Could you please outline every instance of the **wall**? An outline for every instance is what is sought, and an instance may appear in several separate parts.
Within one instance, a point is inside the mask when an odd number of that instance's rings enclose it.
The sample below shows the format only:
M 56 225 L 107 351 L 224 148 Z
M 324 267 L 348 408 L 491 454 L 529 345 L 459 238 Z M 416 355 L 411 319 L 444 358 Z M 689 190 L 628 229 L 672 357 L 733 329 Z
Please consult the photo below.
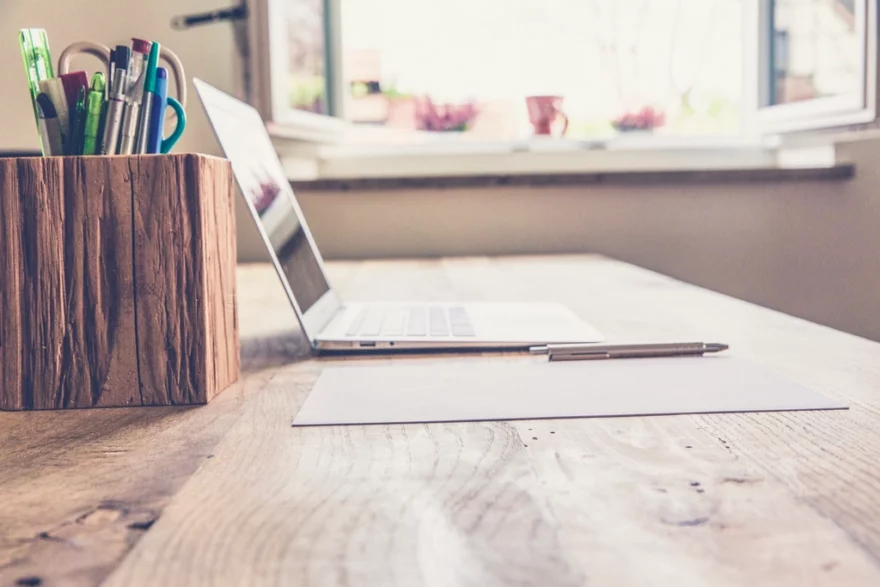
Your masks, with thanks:
M 438 255 L 598 252 L 744 299 L 880 341 L 880 167 L 877 163 L 880 140 L 842 144 L 842 158 L 856 162 L 856 178 L 851 181 L 669 186 L 593 186 L 533 189 L 523 188 L 317 193 L 299 192 L 299 197 L 316 238 L 328 258 L 351 258 Z
M 184 63 L 188 77 L 199 77 L 227 91 L 234 90 L 237 75 L 232 30 L 228 24 L 200 27 L 181 32 L 170 29 L 170 20 L 175 15 L 217 9 L 218 0 L 151 0 L 136 2 L 132 0 L 0 0 L 0 78 L 6 83 L 0 84 L 0 102 L 4 116 L 0 129 L 0 150 L 39 149 L 39 143 L 30 105 L 17 34 L 19 28 L 43 28 L 47 30 L 55 63 L 65 47 L 73 41 L 91 40 L 110 45 L 125 43 L 133 36 L 159 41 L 174 50 Z M 219 152 L 209 126 L 191 86 L 190 88 L 187 129 L 175 150 L 211 153 Z M 74 63 L 92 72 L 98 65 L 98 61 L 88 57 Z

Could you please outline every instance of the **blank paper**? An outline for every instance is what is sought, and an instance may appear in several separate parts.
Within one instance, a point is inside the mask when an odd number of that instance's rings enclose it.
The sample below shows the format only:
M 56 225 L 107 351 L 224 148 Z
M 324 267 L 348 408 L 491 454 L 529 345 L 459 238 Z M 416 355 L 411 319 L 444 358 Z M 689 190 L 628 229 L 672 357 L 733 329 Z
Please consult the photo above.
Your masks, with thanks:
M 526 357 L 521 360 L 479 358 L 422 364 L 345 365 L 325 368 L 293 423 L 297 426 L 344 424 L 405 423 L 710 413 L 831 409 L 847 408 L 844 404 L 744 360 L 727 357 L 660 358 L 564 362 L 548 362 L 546 358 Z

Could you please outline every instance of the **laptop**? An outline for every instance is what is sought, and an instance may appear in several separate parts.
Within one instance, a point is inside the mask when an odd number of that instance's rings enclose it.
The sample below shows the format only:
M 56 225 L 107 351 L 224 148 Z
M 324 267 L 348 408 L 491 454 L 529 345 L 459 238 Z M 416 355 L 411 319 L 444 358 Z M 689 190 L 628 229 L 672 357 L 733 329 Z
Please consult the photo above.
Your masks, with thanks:
M 322 259 L 260 115 L 254 108 L 196 78 L 194 83 L 219 143 L 231 163 L 235 177 L 303 330 L 314 351 L 366 352 L 404 350 L 489 349 L 520 349 L 551 343 L 596 342 L 603 340 L 598 331 L 564 306 L 553 303 L 422 303 L 362 303 L 342 301 L 333 290 L 325 273 Z

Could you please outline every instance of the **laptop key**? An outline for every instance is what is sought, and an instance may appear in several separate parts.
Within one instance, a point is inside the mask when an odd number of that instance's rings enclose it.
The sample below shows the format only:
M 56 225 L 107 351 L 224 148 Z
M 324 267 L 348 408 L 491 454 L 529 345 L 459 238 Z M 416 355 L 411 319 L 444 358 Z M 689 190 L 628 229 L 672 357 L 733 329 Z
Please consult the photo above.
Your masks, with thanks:
M 424 308 L 410 308 L 406 331 L 406 336 L 427 336 L 427 327 L 426 312 Z
M 357 335 L 366 317 L 368 312 L 368 308 L 362 308 L 360 312 L 356 315 L 354 319 L 349 326 L 346 332 L 346 336 L 352 337 Z
M 407 315 L 406 309 L 398 308 L 394 308 L 387 313 L 381 332 L 383 336 L 401 336 L 403 333 Z
M 449 312 L 450 327 L 453 336 L 460 337 L 471 337 L 475 336 L 474 330 L 466 311 L 464 307 L 450 307 Z
M 429 308 L 429 332 L 431 336 L 448 336 L 449 334 L 446 318 L 446 311 L 443 307 L 435 306 Z
M 359 336 L 379 336 L 385 317 L 385 313 L 372 308 L 367 315 L 358 333 Z

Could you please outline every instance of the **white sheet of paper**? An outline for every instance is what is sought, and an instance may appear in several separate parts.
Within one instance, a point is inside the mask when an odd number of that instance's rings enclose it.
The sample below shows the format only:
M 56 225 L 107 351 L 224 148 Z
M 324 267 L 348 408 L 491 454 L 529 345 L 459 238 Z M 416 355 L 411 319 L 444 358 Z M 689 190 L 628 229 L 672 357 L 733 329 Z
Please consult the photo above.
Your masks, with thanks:
M 701 357 L 559 362 L 533 357 L 521 361 L 478 359 L 445 363 L 377 365 L 352 364 L 325 368 L 292 425 L 297 426 L 342 424 L 409 423 L 705 413 L 826 409 L 843 409 L 844 404 L 743 360 L 727 357 Z

